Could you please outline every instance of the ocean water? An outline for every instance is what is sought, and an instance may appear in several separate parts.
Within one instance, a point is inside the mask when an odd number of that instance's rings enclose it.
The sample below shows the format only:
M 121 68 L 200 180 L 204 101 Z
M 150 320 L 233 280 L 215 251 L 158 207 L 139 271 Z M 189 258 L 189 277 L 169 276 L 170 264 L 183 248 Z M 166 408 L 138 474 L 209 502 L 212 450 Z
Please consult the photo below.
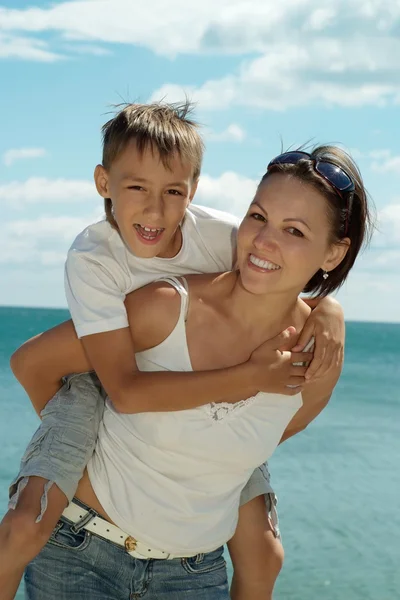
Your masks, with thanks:
M 286 554 L 285 564 L 276 589 L 275 600 L 395 600 L 400 598 L 400 335 L 400 325 L 361 323 L 348 323 L 345 368 L 332 400 L 322 415 L 307 430 L 279 447 L 270 464 L 274 486 L 279 496 L 281 527 Z M 0 308 L 0 516 L 6 511 L 8 484 L 17 471 L 20 456 L 37 424 L 37 419 L 23 391 L 14 380 L 8 366 L 9 356 L 22 341 L 67 318 L 67 311 L 40 309 Z

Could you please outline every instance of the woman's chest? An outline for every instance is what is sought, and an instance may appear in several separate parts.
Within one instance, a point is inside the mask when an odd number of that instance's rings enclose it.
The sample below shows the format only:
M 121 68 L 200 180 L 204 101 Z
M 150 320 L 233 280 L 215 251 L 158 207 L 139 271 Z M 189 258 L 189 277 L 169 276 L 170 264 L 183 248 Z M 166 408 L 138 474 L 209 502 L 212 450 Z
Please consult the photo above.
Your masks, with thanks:
M 237 324 L 219 315 L 215 311 L 206 309 L 202 311 L 197 310 L 196 315 L 190 315 L 186 323 L 186 341 L 193 371 L 201 371 L 226 368 L 237 365 L 248 360 L 257 345 L 252 336 L 244 333 L 243 329 Z

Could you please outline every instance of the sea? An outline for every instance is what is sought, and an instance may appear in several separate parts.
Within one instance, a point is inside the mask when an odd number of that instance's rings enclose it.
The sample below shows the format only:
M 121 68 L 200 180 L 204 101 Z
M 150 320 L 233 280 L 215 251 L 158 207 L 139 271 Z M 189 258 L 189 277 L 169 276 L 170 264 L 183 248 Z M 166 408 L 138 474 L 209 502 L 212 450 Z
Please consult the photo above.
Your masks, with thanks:
M 280 523 L 285 551 L 285 563 L 276 587 L 275 600 L 395 600 L 400 598 L 400 324 L 387 324 L 348 322 L 347 326 L 345 367 L 332 399 L 320 417 L 304 431 L 278 448 L 270 463 L 273 484 L 279 498 Z M 13 378 L 9 365 L 9 356 L 24 340 L 68 318 L 68 313 L 63 310 L 2 307 L 0 311 L 0 505 L 0 517 L 6 512 L 8 484 L 17 471 L 20 457 L 38 421 L 23 390 Z M 17 598 L 23 600 L 22 589 Z

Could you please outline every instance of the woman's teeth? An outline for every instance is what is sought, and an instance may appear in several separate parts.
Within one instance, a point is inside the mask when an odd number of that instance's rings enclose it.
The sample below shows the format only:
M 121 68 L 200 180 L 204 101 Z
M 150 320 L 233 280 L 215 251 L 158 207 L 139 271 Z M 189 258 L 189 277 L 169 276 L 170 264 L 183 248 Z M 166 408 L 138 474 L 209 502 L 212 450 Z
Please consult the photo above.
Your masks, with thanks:
M 263 260 L 251 254 L 250 254 L 249 258 L 250 262 L 256 266 L 265 270 L 277 270 L 281 268 L 280 266 L 273 263 L 269 261 Z

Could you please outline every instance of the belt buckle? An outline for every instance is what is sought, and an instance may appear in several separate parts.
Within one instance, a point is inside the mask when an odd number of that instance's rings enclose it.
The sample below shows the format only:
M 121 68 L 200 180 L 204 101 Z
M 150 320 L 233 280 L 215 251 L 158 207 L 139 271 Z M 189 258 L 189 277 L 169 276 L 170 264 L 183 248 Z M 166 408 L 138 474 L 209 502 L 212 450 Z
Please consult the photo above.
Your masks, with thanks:
M 137 540 L 131 536 L 127 536 L 127 537 L 125 540 L 124 545 L 127 552 L 132 552 L 136 550 L 137 544 Z

